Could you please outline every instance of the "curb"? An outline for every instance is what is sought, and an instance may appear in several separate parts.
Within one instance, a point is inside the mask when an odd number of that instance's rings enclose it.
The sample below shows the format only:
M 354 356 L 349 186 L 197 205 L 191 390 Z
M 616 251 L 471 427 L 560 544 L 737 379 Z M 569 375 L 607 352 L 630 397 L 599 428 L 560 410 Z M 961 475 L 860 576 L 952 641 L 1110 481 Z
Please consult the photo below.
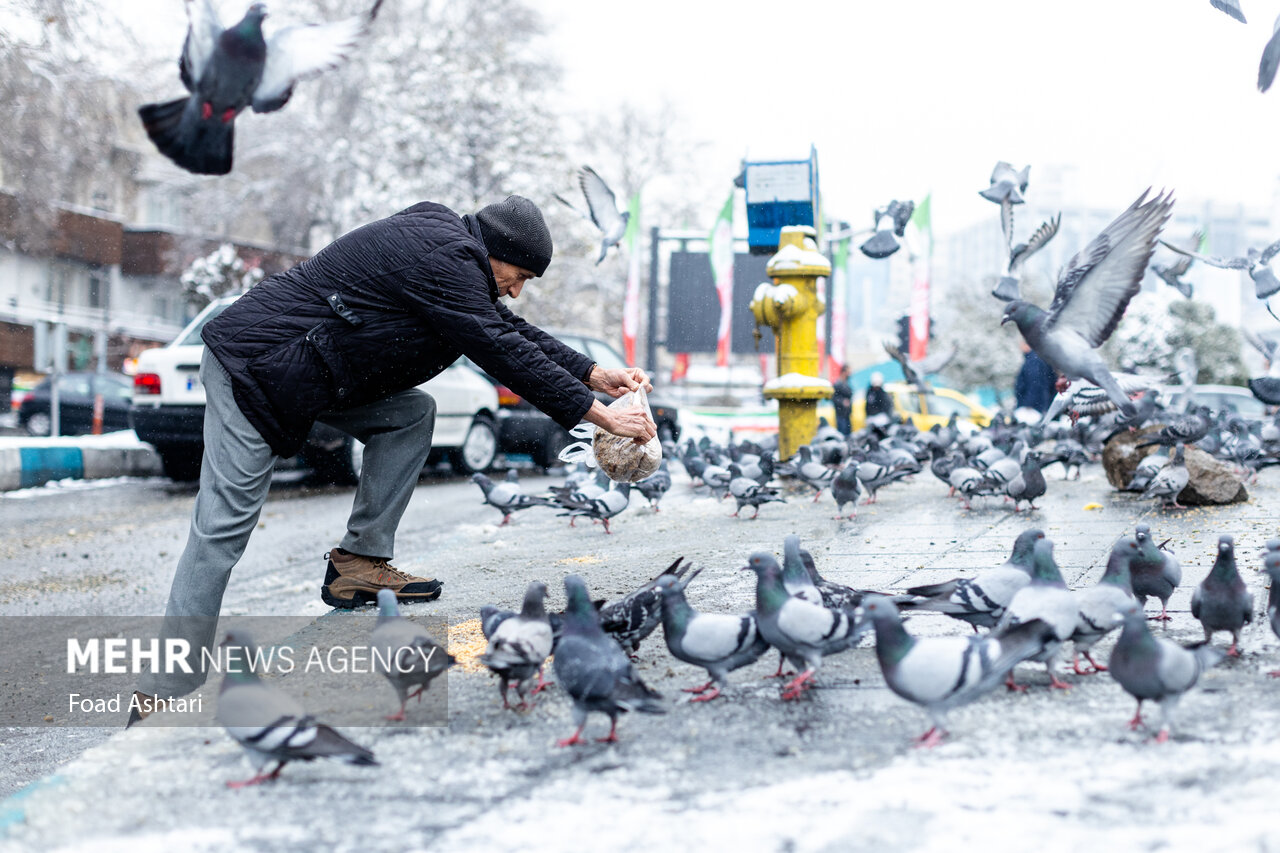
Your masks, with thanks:
M 0 492 L 38 486 L 52 481 L 70 479 L 96 479 L 126 476 L 153 476 L 162 474 L 162 465 L 158 454 L 150 446 L 124 447 L 32 446 L 0 449 Z

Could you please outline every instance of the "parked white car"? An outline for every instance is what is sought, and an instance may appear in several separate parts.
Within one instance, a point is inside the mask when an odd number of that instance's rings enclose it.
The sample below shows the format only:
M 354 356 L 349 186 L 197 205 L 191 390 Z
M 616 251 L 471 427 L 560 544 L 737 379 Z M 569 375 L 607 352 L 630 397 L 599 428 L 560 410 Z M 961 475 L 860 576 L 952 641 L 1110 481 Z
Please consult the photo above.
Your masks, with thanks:
M 176 480 L 197 480 L 203 448 L 204 390 L 198 377 L 204 347 L 200 334 L 205 324 L 232 303 L 235 297 L 225 297 L 210 304 L 167 346 L 145 351 L 138 357 L 130 421 L 139 438 L 154 445 L 161 457 L 166 474 Z M 464 475 L 489 469 L 498 453 L 497 426 L 498 397 L 493 385 L 461 360 L 419 387 L 433 396 L 437 411 L 429 465 L 446 456 L 456 471 Z M 358 478 L 362 459 L 362 444 L 333 428 L 316 424 L 302 453 L 303 461 L 324 478 L 350 484 Z

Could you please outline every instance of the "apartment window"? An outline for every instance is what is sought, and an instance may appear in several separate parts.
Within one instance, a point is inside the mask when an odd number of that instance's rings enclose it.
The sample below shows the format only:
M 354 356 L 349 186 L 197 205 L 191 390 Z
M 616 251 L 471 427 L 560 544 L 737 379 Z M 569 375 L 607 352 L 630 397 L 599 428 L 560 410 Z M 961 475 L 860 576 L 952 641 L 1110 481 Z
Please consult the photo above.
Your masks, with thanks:
M 109 306 L 109 291 L 107 279 L 100 273 L 91 273 L 88 280 L 88 302 L 90 308 L 106 310 Z

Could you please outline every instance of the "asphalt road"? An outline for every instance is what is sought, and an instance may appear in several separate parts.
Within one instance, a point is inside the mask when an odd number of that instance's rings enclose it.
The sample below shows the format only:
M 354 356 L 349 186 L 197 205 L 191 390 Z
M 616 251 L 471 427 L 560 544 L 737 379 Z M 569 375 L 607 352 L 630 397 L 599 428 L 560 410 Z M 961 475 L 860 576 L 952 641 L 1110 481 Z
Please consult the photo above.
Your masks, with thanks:
M 1133 703 L 1108 676 L 1071 677 L 1072 691 L 1049 691 L 1042 667 L 1024 666 L 1018 675 L 1034 689 L 1024 695 L 996 694 L 954 715 L 952 740 L 932 752 L 912 749 L 910 739 L 928 726 L 925 715 L 886 690 L 869 643 L 826 662 L 813 693 L 798 703 L 779 702 L 773 655 L 734 675 L 727 699 L 691 706 L 680 690 L 702 675 L 668 656 L 659 631 L 641 648 L 638 670 L 668 701 L 667 715 L 624 717 L 618 745 L 557 749 L 553 741 L 572 732 L 568 701 L 553 688 L 531 713 L 504 712 L 488 674 L 455 668 L 448 681 L 448 728 L 371 724 L 348 733 L 377 752 L 381 767 L 369 770 L 330 763 L 289 766 L 275 785 L 229 792 L 222 782 L 250 775 L 241 750 L 217 728 L 137 727 L 90 748 L 15 804 L 0 849 L 401 850 L 736 847 L 754 850 L 820 850 L 849 845 L 938 850 L 981 844 L 986 849 L 1076 849 L 1097 844 L 1207 850 L 1280 848 L 1273 780 L 1280 777 L 1280 682 L 1263 675 L 1280 665 L 1280 646 L 1260 618 L 1244 634 L 1244 658 L 1219 667 L 1183 703 L 1173 743 L 1157 747 L 1126 728 Z M 741 612 L 755 605 L 750 577 L 736 571 L 753 549 L 780 550 L 784 535 L 798 533 L 827 576 L 856 586 L 895 590 L 999 564 L 1024 525 L 1045 528 L 1069 583 L 1080 586 L 1099 577 L 1111 543 L 1142 518 L 1181 555 L 1185 572 L 1167 635 L 1183 642 L 1201 637 L 1187 610 L 1191 588 L 1209 572 L 1219 532 L 1232 532 L 1260 614 L 1266 593 L 1256 557 L 1280 519 L 1280 478 L 1268 470 L 1247 504 L 1169 514 L 1112 492 L 1096 466 L 1078 482 L 1051 481 L 1040 512 L 1016 515 L 994 501 L 967 514 L 930 475 L 882 490 L 880 505 L 862 508 L 857 521 L 834 521 L 830 498 L 765 506 L 756 522 L 727 518 L 730 510 L 681 477 L 657 514 L 635 502 L 614 524 L 614 536 L 586 523 L 572 529 L 548 510 L 530 510 L 505 529 L 467 481 L 423 481 L 402 524 L 397 561 L 405 570 L 445 580 L 443 599 L 412 609 L 463 624 L 488 602 L 515 607 L 528 580 L 545 579 L 560 607 L 564 574 L 581 573 L 596 597 L 611 598 L 634 587 L 682 554 L 707 570 L 688 590 L 692 604 L 708 611 Z M 17 535 L 0 542 L 0 614 L 131 612 L 162 606 L 193 493 L 154 481 L 0 501 L 0 513 L 22 520 Z M 227 589 L 226 610 L 238 614 L 282 612 L 321 617 L 308 631 L 333 638 L 364 636 L 373 613 L 327 615 L 317 596 L 324 552 L 342 532 L 349 490 L 274 489 L 262 525 Z M 4 732 L 6 757 L 38 748 L 55 753 L 52 762 L 29 757 L 5 783 L 39 776 L 103 735 L 83 729 L 50 728 L 26 740 Z M 938 615 L 919 615 L 908 626 L 918 634 L 963 634 L 968 628 Z M 593 718 L 587 734 L 603 735 L 605 719 Z

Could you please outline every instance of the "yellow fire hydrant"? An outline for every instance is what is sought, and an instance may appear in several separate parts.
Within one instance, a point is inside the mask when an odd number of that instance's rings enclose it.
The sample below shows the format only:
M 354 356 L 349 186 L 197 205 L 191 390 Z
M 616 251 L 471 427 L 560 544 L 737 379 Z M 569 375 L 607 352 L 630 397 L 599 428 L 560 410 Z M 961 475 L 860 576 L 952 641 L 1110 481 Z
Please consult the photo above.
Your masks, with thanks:
M 820 357 L 817 341 L 817 321 L 826 308 L 818 294 L 817 279 L 831 274 L 830 262 L 816 249 L 815 230 L 807 225 L 782 228 L 778 252 L 768 261 L 767 272 L 773 282 L 758 285 L 750 305 L 757 326 L 766 324 L 774 330 L 779 375 L 765 384 L 764 396 L 779 401 L 779 460 L 789 459 L 799 447 L 813 439 L 818 427 L 817 401 L 832 397 L 833 385 L 819 377 Z

